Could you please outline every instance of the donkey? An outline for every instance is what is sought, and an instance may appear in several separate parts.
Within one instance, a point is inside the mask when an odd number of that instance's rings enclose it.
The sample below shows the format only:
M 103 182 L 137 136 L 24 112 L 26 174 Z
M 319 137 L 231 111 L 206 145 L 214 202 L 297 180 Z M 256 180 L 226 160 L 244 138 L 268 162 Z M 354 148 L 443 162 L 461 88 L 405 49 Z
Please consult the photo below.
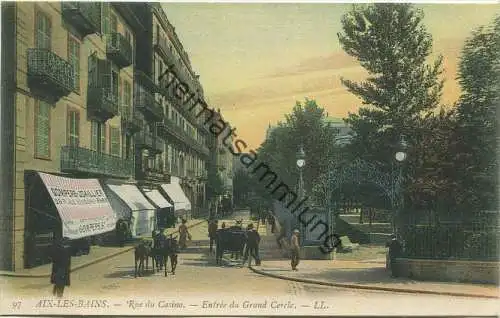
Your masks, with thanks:
M 135 245 L 135 251 L 134 249 L 135 268 L 134 275 L 135 279 L 139 274 L 139 276 L 143 276 L 145 271 L 144 265 L 144 261 L 146 263 L 145 265 L 147 271 L 148 266 L 148 261 L 149 257 L 151 254 L 151 242 L 142 240 L 136 247 Z

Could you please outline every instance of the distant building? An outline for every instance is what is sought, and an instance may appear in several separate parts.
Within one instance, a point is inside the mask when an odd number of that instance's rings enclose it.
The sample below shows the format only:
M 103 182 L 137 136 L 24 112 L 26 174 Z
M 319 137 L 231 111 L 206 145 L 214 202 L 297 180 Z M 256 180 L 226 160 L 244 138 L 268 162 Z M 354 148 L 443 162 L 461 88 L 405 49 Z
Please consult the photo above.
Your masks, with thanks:
M 334 142 L 339 145 L 344 145 L 349 144 L 352 138 L 350 134 L 352 131 L 351 127 L 348 125 L 341 119 L 330 117 L 329 117 L 324 121 L 330 124 L 335 130 Z

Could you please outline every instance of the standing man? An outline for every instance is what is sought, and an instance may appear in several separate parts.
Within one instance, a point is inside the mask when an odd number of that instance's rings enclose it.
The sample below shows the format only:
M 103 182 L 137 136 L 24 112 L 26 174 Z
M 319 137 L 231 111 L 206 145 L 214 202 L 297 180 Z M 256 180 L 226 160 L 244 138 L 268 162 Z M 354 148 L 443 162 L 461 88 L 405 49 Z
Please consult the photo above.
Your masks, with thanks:
M 251 257 L 255 258 L 256 266 L 259 266 L 261 262 L 260 260 L 259 253 L 258 249 L 259 251 L 260 236 L 259 234 L 254 227 L 253 224 L 249 224 L 247 228 L 247 239 L 244 258 L 243 259 L 243 264 L 245 263 L 248 258 L 248 262 L 249 260 L 248 267 L 252 266 L 251 265 Z
M 299 255 L 300 250 L 299 237 L 299 230 L 296 228 L 293 232 L 290 243 L 291 247 L 291 264 L 292 270 L 296 271 L 299 269 L 295 268 L 298 266 L 300 260 Z
M 216 235 L 218 227 L 218 221 L 214 219 L 209 221 L 208 229 L 208 233 L 210 242 L 210 253 L 212 253 L 213 249 L 213 245 L 216 239 Z
M 60 298 L 63 296 L 64 288 L 70 285 L 71 254 L 71 249 L 69 245 L 69 239 L 65 238 L 59 238 L 55 240 L 55 241 L 51 251 L 52 267 L 50 282 L 54 285 L 52 294 Z
M 402 256 L 403 249 L 401 244 L 398 239 L 397 241 L 397 237 L 394 233 L 391 236 L 391 241 L 387 242 L 385 246 L 389 248 L 388 254 L 389 262 L 389 268 L 391 271 L 391 277 L 398 277 L 399 275 L 399 270 L 398 265 L 396 259 Z

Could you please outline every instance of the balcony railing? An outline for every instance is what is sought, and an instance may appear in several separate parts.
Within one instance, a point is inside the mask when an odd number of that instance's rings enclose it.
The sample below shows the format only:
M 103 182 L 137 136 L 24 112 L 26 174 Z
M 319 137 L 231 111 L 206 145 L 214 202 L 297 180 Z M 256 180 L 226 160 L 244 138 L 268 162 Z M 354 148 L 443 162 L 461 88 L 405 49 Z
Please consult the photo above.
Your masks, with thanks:
M 112 92 L 111 88 L 97 87 L 92 87 L 90 81 L 87 93 L 87 101 L 89 110 L 93 115 L 106 121 L 107 120 L 117 115 L 118 115 L 118 96 Z
M 28 84 L 33 89 L 47 97 L 51 97 L 57 102 L 61 97 L 69 95 L 74 89 L 74 71 L 72 65 L 58 55 L 47 49 L 42 49 L 32 48 L 27 50 L 28 60 Z
M 139 91 L 135 96 L 134 103 L 135 101 L 135 108 L 140 111 L 149 119 L 153 121 L 162 121 L 164 115 L 163 108 L 155 99 L 153 95 L 148 92 L 144 91 Z
M 141 131 L 135 135 L 135 141 L 136 147 L 155 151 L 154 144 L 154 138 L 153 134 L 147 132 L 143 130 L 144 131 Z
M 134 70 L 134 78 L 137 84 L 138 84 L 146 88 L 151 93 L 160 93 L 161 91 L 158 85 L 154 84 L 156 83 L 152 77 L 144 72 L 136 68 Z
M 170 183 L 170 176 L 165 170 L 161 169 L 158 168 L 154 169 L 147 168 L 146 170 L 139 170 L 136 179 L 141 180 L 154 181 L 161 182 Z
M 199 153 L 208 156 L 209 154 L 209 149 L 205 146 L 200 143 L 194 138 L 189 135 L 185 132 L 178 126 L 174 122 L 167 118 L 164 118 L 162 122 L 157 123 L 158 132 L 160 136 L 165 137 L 173 136 L 175 138 L 179 141 L 184 143 Z
M 120 178 L 128 178 L 132 176 L 133 172 L 133 161 L 95 151 L 89 149 L 76 146 L 71 146 L 67 145 L 61 147 L 61 171 L 69 173 L 89 173 Z
M 62 15 L 65 20 L 76 28 L 80 34 L 84 37 L 87 35 L 100 32 L 101 28 L 101 4 L 98 2 L 69 2 L 63 1 L 61 3 Z
M 117 66 L 121 68 L 126 67 L 132 64 L 132 47 L 130 43 L 122 34 L 116 32 L 108 35 L 107 38 L 107 53 L 108 57 L 114 61 Z
M 121 121 L 123 130 L 127 131 L 132 134 L 133 134 L 141 130 L 143 125 L 142 119 L 138 116 L 138 114 L 131 109 L 130 106 L 127 105 L 122 107 L 121 112 Z

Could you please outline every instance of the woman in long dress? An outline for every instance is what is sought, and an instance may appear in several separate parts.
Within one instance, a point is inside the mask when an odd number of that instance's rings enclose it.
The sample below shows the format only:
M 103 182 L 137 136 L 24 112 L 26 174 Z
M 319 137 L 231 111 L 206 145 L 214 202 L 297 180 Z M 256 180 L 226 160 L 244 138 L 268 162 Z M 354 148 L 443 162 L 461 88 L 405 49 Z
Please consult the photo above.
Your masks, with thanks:
M 178 232 L 179 230 L 179 246 L 181 249 L 185 249 L 187 246 L 187 239 L 191 240 L 191 236 L 186 225 L 187 221 L 184 219 L 182 219 L 182 223 L 179 227 Z

